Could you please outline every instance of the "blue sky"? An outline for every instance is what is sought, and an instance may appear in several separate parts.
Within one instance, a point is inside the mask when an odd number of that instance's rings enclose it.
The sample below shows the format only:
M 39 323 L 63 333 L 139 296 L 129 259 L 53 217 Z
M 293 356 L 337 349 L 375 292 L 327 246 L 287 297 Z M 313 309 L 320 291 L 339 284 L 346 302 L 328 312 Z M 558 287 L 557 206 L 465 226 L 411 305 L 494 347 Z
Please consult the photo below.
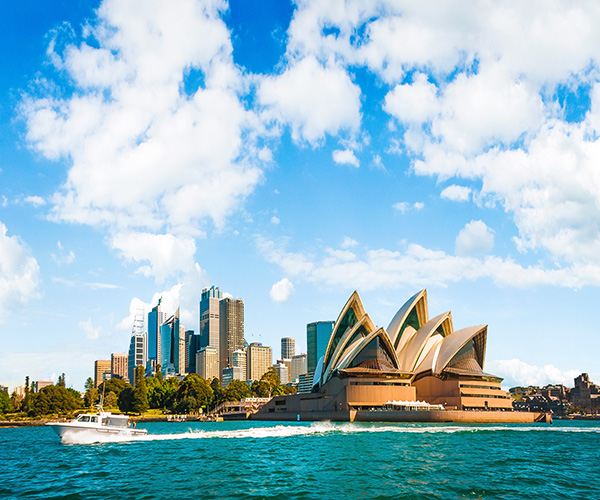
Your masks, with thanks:
M 583 371 L 600 380 L 598 327 L 595 319 L 600 293 L 600 9 L 595 2 L 552 2 L 502 3 L 355 1 L 167 2 L 119 0 L 63 2 L 30 0 L 0 4 L 0 333 L 0 384 L 20 385 L 27 374 L 34 380 L 54 379 L 64 371 L 71 386 L 81 389 L 96 360 L 127 350 L 134 313 L 151 308 L 161 295 L 168 313 L 181 306 L 184 325 L 197 331 L 200 289 L 213 284 L 244 301 L 246 338 L 273 346 L 277 356 L 282 336 L 292 336 L 304 350 L 306 322 L 334 319 L 356 288 L 376 325 L 386 326 L 406 298 L 427 287 L 431 316 L 451 309 L 455 328 L 489 324 L 485 370 L 505 377 L 504 385 L 566 383 Z

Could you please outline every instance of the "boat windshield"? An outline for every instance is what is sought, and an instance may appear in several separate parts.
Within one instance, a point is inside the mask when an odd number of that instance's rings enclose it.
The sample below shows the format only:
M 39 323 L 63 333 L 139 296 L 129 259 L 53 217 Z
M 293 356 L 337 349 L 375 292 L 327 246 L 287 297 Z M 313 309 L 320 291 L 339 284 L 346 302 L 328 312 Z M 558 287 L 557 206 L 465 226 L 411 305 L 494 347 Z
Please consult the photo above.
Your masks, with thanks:
M 81 422 L 89 422 L 90 420 L 90 416 L 88 415 L 80 415 L 77 420 Z

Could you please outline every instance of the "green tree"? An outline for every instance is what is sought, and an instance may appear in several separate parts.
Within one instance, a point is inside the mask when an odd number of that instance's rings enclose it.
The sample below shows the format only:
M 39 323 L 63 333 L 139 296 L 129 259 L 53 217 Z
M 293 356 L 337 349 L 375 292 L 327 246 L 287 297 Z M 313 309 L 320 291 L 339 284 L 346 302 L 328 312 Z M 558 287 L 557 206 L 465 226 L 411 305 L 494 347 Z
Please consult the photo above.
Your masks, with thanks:
M 48 415 L 57 413 L 62 414 L 68 413 L 80 407 L 81 403 L 81 398 L 79 393 L 73 389 L 68 389 L 64 387 L 51 385 L 43 388 L 37 394 L 31 395 L 31 407 L 28 413 L 33 416 L 37 416 Z
M 84 402 L 86 407 L 92 407 L 98 403 L 99 397 L 98 389 L 94 387 L 93 386 L 87 390 L 84 396 Z
M 239 401 L 244 398 L 251 396 L 251 391 L 249 386 L 243 381 L 234 379 L 230 381 L 225 390 L 224 399 L 226 401 Z
M 125 387 L 120 393 L 117 399 L 117 404 L 120 410 L 121 411 L 126 413 L 132 411 L 133 388 L 128 383 L 128 387 Z
M 156 372 L 155 370 L 156 375 L 155 376 L 161 383 L 163 380 L 162 368 L 160 364 L 157 364 L 156 367 Z
M 145 372 L 143 366 L 139 365 L 136 369 L 135 383 L 135 387 L 132 393 L 132 410 L 137 413 L 142 413 L 148 410 L 149 405 L 148 400 L 147 390 L 145 380 Z
M 197 411 L 199 408 L 208 406 L 212 400 L 213 396 L 213 389 L 204 379 L 197 374 L 193 373 L 188 375 L 181 383 L 177 390 L 177 402 L 175 407 L 178 412 L 184 412 Z
M 65 373 L 64 372 L 58 377 L 57 384 L 55 384 L 59 387 L 66 387 Z
M 96 387 L 95 386 L 93 379 L 90 377 L 88 377 L 85 383 L 84 387 L 86 391 L 86 392 L 91 389 Z
M 118 399 L 116 395 L 112 390 L 105 395 L 104 402 L 104 406 L 107 408 L 113 408 L 117 403 L 117 399 Z
M 0 390 L 0 413 L 9 413 L 13 411 L 13 407 L 11 399 L 6 391 Z
M 121 379 L 114 378 L 105 381 L 100 384 L 98 388 L 98 391 L 100 395 L 104 394 L 106 396 L 110 391 L 114 392 L 117 397 L 118 397 L 121 391 L 127 387 L 131 387 L 130 384 Z

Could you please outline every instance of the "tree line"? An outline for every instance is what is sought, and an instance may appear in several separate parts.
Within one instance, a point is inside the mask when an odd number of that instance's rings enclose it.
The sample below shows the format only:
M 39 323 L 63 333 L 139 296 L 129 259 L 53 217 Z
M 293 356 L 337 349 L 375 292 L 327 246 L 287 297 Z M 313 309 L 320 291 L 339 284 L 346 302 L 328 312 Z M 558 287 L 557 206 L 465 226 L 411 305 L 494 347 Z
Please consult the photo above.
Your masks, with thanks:
M 295 388 L 281 385 L 279 377 L 274 369 L 269 369 L 261 378 L 250 385 L 243 381 L 233 380 L 223 389 L 216 377 L 209 382 L 193 372 L 180 381 L 177 377 L 163 378 L 159 365 L 156 375 L 145 378 L 143 366 L 139 365 L 136 370 L 136 378 L 134 386 L 120 379 L 110 379 L 105 381 L 96 388 L 91 377 L 86 380 L 84 397 L 77 391 L 66 387 L 64 373 L 59 377 L 56 385 L 51 385 L 36 391 L 34 384 L 30 384 L 29 377 L 25 378 L 24 393 L 21 397 L 15 392 L 9 397 L 7 392 L 0 390 L 0 414 L 19 413 L 24 416 L 37 417 L 52 415 L 66 416 L 80 409 L 93 408 L 103 399 L 103 407 L 108 408 L 118 407 L 121 412 L 142 414 L 149 409 L 156 409 L 164 412 L 189 413 L 207 412 L 225 402 L 239 401 L 244 398 L 253 397 L 268 397 L 296 392 Z

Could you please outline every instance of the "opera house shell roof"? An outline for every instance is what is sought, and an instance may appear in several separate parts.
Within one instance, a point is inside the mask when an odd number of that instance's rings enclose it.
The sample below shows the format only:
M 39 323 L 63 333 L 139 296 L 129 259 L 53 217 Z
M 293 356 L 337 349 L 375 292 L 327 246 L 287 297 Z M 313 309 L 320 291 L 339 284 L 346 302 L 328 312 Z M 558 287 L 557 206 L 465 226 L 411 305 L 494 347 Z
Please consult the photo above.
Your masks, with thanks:
M 365 310 L 358 293 L 354 292 L 342 310 L 335 324 L 325 352 L 316 369 L 313 382 L 314 389 L 321 387 L 337 374 L 386 372 L 391 375 L 415 380 L 428 375 L 440 377 L 488 377 L 499 378 L 483 373 L 487 335 L 487 325 L 475 326 L 454 331 L 451 313 L 446 312 L 430 319 L 428 314 L 427 291 L 422 290 L 409 299 L 398 311 L 387 328 L 377 328 Z

